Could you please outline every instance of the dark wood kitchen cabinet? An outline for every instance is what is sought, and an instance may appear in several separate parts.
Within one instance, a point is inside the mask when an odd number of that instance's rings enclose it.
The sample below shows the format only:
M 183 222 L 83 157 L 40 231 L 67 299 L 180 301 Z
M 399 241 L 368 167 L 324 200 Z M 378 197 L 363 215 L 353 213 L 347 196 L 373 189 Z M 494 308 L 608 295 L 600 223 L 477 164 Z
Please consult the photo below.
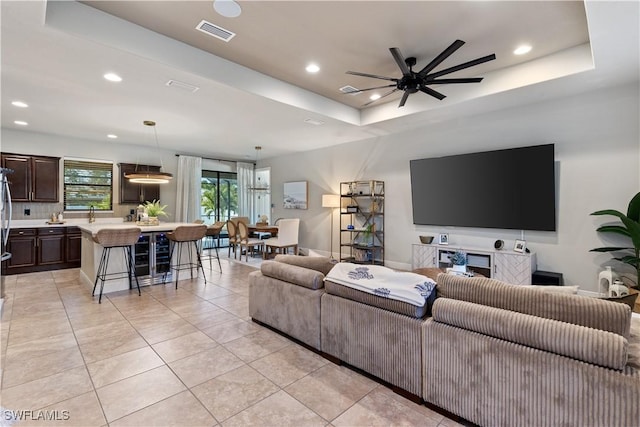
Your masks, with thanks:
M 65 262 L 70 263 L 77 263 L 78 267 L 80 265 L 81 257 L 81 249 L 82 235 L 81 230 L 77 227 L 67 227 L 66 233 L 65 248 Z
M 6 264 L 7 271 L 2 274 L 14 274 L 23 270 L 26 271 L 36 265 L 36 251 L 37 229 L 31 228 L 23 229 L 11 229 L 9 233 L 9 237 L 7 245 L 7 252 L 11 253 L 11 257 Z
M 23 155 L 19 154 L 2 153 L 2 166 L 14 170 L 13 174 L 9 175 L 9 183 L 13 201 L 20 202 L 52 202 L 57 203 L 59 200 L 59 166 L 60 158 L 56 157 Z
M 132 173 L 137 171 L 147 172 L 160 172 L 161 167 L 157 166 L 141 165 L 121 163 L 119 164 L 120 170 L 120 204 L 140 204 L 147 201 L 160 200 L 160 184 L 140 184 L 130 182 L 124 175 L 128 173 Z
M 38 233 L 37 246 L 38 250 L 37 263 L 39 266 L 48 265 L 53 265 L 63 263 L 65 258 L 65 229 L 62 227 L 56 227 L 54 228 L 39 228 Z
M 81 230 L 77 227 L 42 227 L 40 228 L 22 228 L 10 230 L 7 249 L 12 255 L 11 259 L 5 264 L 5 269 L 2 273 L 7 275 L 52 270 L 81 267 Z

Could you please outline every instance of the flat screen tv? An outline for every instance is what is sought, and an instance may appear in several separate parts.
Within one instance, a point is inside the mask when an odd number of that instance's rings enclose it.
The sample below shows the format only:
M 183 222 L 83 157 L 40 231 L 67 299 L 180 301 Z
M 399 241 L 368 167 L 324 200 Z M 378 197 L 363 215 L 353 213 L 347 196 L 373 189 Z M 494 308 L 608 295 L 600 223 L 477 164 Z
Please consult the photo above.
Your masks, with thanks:
M 411 186 L 414 224 L 528 230 L 556 231 L 554 144 L 542 145 L 415 160 L 410 161 Z

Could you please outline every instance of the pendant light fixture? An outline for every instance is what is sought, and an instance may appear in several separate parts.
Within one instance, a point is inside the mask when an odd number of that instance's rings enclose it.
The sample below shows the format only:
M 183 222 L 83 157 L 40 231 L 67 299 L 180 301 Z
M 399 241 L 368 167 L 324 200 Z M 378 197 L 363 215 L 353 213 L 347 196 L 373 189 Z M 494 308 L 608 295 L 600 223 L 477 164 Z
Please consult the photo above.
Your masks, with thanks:
M 259 154 L 262 148 L 261 146 L 255 146 L 256 155 L 256 159 L 254 165 L 254 171 L 253 182 L 248 185 L 247 190 L 251 192 L 264 192 L 269 193 L 269 184 L 261 182 L 261 178 L 256 174 L 256 168 L 259 158 Z
M 145 120 L 142 124 L 153 128 L 156 145 L 160 158 L 161 167 L 159 172 L 149 171 L 139 171 L 136 163 L 136 170 L 132 173 L 127 173 L 124 175 L 130 182 L 144 184 L 164 184 L 169 182 L 174 177 L 169 173 L 162 172 L 164 168 L 158 140 L 156 128 L 155 129 L 156 122 L 149 120 Z

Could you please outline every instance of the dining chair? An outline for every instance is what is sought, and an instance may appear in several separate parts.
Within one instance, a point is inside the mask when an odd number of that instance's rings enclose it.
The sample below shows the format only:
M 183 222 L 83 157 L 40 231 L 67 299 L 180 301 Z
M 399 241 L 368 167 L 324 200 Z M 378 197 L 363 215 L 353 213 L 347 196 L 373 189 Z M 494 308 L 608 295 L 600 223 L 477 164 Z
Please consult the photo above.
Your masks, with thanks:
M 239 232 L 238 245 L 240 249 L 240 260 L 242 256 L 242 248 L 245 248 L 246 261 L 248 261 L 248 256 L 249 250 L 251 248 L 252 258 L 254 253 L 255 248 L 258 247 L 260 251 L 263 251 L 265 241 L 258 238 L 250 237 L 248 225 L 243 222 L 238 222 L 238 228 Z
M 298 242 L 299 224 L 300 220 L 297 218 L 292 219 L 281 219 L 278 223 L 278 233 L 277 237 L 274 237 L 264 240 L 265 246 L 265 250 L 263 253 L 263 258 L 266 258 L 271 249 L 275 249 L 276 252 L 287 253 L 289 248 L 293 248 L 294 254 L 298 254 Z
M 226 223 L 228 235 L 229 246 L 228 253 L 228 257 L 230 257 L 232 247 L 234 254 L 234 258 L 236 258 L 236 248 L 238 240 L 238 230 L 237 223 L 233 219 L 229 219 Z

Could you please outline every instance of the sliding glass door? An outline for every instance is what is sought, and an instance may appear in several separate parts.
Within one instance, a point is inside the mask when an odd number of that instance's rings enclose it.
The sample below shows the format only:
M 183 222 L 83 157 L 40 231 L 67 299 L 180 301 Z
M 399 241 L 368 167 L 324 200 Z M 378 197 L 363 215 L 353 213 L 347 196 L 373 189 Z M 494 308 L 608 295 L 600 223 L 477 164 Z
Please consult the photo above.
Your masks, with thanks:
M 226 221 L 232 217 L 237 216 L 238 204 L 238 193 L 237 174 L 233 172 L 223 172 L 202 170 L 201 199 L 201 219 L 210 225 L 216 221 Z

